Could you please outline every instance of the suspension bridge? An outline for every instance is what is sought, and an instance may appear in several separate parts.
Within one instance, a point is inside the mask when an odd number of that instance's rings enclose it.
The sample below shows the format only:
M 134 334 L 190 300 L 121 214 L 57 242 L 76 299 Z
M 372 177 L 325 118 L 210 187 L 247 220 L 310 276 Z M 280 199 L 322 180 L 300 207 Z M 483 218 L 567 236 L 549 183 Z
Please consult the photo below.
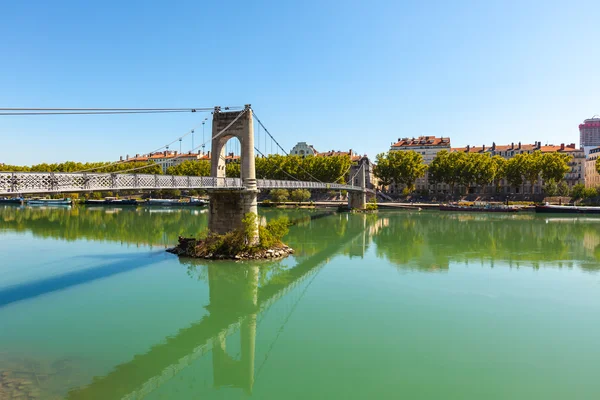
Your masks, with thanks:
M 241 228 L 243 219 L 247 213 L 257 214 L 257 199 L 260 189 L 324 189 L 347 190 L 349 207 L 357 209 L 365 209 L 367 192 L 364 167 L 359 168 L 355 175 L 350 179 L 351 185 L 321 182 L 309 173 L 305 171 L 315 181 L 301 181 L 290 175 L 295 180 L 260 180 L 256 178 L 255 157 L 255 149 L 259 154 L 264 155 L 255 145 L 254 123 L 255 115 L 250 105 L 246 105 L 241 111 L 223 111 L 219 105 L 213 109 L 211 144 L 212 153 L 210 177 L 177 176 L 140 174 L 136 172 L 149 166 L 137 167 L 110 174 L 94 173 L 90 170 L 78 171 L 74 173 L 26 173 L 22 172 L 0 173 L 0 195 L 37 193 L 41 194 L 66 193 L 88 191 L 111 191 L 137 189 L 203 189 L 209 192 L 209 230 L 215 233 L 222 234 Z M 226 158 L 227 144 L 231 138 L 237 138 L 240 144 L 240 178 L 226 178 Z M 288 154 L 260 121 L 256 118 L 259 124 L 283 152 Z M 70 111 L 70 113 L 106 113 L 107 111 Z M 139 109 L 132 111 L 116 110 L 111 112 L 156 112 Z M 255 231 L 252 242 L 258 242 L 258 230 Z M 179 109 L 169 109 L 164 112 L 179 112 Z M 10 115 L 16 110 L 2 111 Z M 204 148 L 205 142 L 197 148 Z

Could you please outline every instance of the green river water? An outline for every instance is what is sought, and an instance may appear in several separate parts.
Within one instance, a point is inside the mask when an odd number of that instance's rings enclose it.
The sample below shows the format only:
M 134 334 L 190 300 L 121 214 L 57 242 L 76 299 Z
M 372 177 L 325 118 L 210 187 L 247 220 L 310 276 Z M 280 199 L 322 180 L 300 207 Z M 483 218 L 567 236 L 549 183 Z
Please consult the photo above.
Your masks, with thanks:
M 326 210 L 305 211 L 261 210 L 261 219 L 285 215 L 296 222 L 284 241 L 296 250 L 295 256 L 276 262 L 213 262 L 181 260 L 163 250 L 176 243 L 178 235 L 195 235 L 207 226 L 206 210 L 123 208 L 27 208 L 0 205 L 0 399 L 386 399 L 600 399 L 600 218 L 525 213 L 513 215 L 391 211 L 373 215 L 327 214 Z

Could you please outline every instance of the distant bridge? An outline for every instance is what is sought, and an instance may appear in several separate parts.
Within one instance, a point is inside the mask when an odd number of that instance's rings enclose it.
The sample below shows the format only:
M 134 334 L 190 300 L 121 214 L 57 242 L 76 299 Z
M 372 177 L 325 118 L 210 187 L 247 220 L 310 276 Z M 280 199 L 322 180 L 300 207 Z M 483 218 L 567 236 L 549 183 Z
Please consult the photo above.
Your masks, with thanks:
M 185 189 L 222 189 L 241 190 L 245 188 L 242 179 L 234 178 L 162 175 L 143 174 L 89 173 L 14 172 L 0 172 L 0 195 L 65 193 L 103 191 L 134 190 Z M 366 189 L 356 186 L 344 184 L 300 181 L 257 179 L 257 189 L 319 189 L 355 191 L 359 192 Z

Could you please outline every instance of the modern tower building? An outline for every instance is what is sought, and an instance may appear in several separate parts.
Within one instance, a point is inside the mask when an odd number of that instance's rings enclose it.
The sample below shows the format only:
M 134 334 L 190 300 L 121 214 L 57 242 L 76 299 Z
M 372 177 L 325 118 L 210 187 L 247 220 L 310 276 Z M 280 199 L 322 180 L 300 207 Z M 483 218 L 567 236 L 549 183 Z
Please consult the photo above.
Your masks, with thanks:
M 584 120 L 584 122 L 579 125 L 580 137 L 580 147 L 584 149 L 586 155 L 588 155 L 590 149 L 596 148 L 600 146 L 600 118 L 595 116 L 589 119 Z

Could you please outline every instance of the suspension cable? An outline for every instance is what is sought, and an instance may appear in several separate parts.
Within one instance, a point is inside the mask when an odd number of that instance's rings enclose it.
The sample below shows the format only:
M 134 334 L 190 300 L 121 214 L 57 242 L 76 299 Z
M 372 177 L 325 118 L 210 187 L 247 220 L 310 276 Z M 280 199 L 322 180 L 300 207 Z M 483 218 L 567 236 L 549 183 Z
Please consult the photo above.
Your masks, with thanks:
M 202 125 L 198 123 L 198 125 L 189 130 L 188 132 L 167 144 L 156 149 L 148 153 L 149 154 L 155 153 L 163 149 L 163 148 L 167 148 L 181 139 L 182 139 L 193 133 L 197 129 Z M 130 160 L 118 160 L 120 161 L 115 161 L 102 166 L 90 168 L 73 172 L 76 173 L 80 173 L 92 171 L 108 167 L 115 165 L 124 163 L 131 162 Z
M 203 112 L 210 111 L 214 108 L 198 107 L 191 107 L 189 108 L 0 108 L 0 116 L 13 116 L 22 115 L 26 116 L 37 115 L 95 115 L 118 114 L 139 114 L 162 113 Z M 242 108 L 238 106 L 226 106 L 225 110 Z
M 254 111 L 253 109 L 252 111 L 253 115 L 263 129 L 282 151 L 286 156 L 290 156 L 289 155 L 277 141 L 260 120 Z M 302 169 L 305 173 L 316 181 L 320 183 L 324 183 L 318 179 L 311 174 L 303 168 L 301 164 L 299 164 L 300 169 Z
M 243 115 L 244 115 L 247 110 L 246 109 L 241 112 L 238 115 L 235 119 L 230 122 L 227 126 L 214 136 L 207 140 L 199 146 L 191 150 L 193 151 L 201 147 L 210 141 L 215 139 L 219 137 L 224 133 Z M 145 166 L 130 169 L 122 171 L 118 171 L 117 173 L 124 173 L 147 168 L 151 167 L 155 165 L 161 165 L 174 160 L 184 155 L 180 154 L 167 161 L 162 161 L 149 164 Z
M 280 327 L 276 336 L 272 343 L 270 345 L 265 355 L 265 357 L 257 369 L 256 378 L 257 381 L 259 377 L 262 370 L 269 358 L 270 354 L 289 320 L 300 302 L 313 282 L 323 269 L 321 266 L 317 272 L 311 279 L 307 285 L 303 290 L 299 298 L 293 305 L 288 315 Z
M 283 166 L 277 165 L 277 168 L 286 175 L 297 181 L 301 181 L 299 179 L 293 176 L 287 172 L 281 167 Z M 259 154 L 263 156 L 263 158 L 266 158 L 264 154 L 255 146 L 254 148 Z

